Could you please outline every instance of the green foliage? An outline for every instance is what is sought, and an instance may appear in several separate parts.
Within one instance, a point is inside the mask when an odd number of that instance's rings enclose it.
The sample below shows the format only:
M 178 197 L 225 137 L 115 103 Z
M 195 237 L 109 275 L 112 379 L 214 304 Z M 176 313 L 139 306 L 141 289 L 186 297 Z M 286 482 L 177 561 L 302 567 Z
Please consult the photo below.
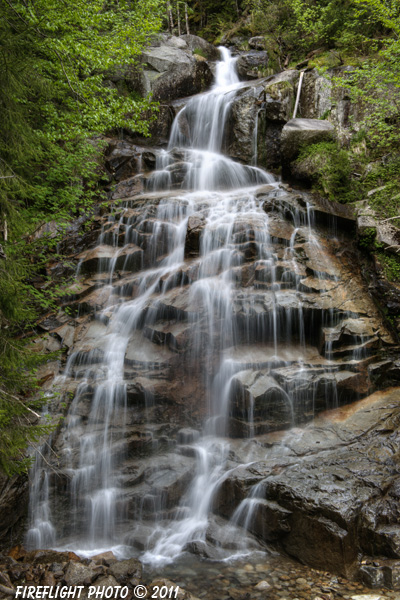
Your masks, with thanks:
M 350 202 L 356 199 L 356 193 L 355 184 L 351 177 L 352 168 L 348 153 L 346 150 L 339 148 L 336 142 L 322 142 L 305 147 L 301 152 L 296 162 L 308 171 L 312 178 L 315 190 L 324 194 L 331 199 L 344 203 Z
M 289 62 L 297 62 L 311 51 L 324 51 L 324 66 L 327 59 L 329 67 L 346 62 L 347 56 L 361 53 L 368 54 L 376 47 L 371 45 L 371 37 L 380 35 L 383 28 L 377 15 L 367 6 L 361 6 L 352 0 L 323 0 L 319 2 L 312 0 L 244 0 L 244 4 L 250 15 L 250 25 L 251 35 L 263 35 L 266 40 L 266 47 L 269 52 L 271 64 L 280 69 Z
M 206 53 L 203 49 L 199 48 L 195 48 L 193 52 L 193 54 L 200 56 L 204 58 L 207 58 L 207 54 Z
M 35 367 L 50 356 L 36 355 L 26 344 L 38 311 L 51 308 L 57 299 L 58 292 L 47 274 L 46 267 L 50 252 L 54 253 L 58 239 L 73 216 L 89 213 L 94 202 L 102 199 L 100 165 L 104 144 L 101 136 L 112 129 L 124 127 L 142 134 L 148 132 L 148 120 L 142 117 L 157 110 L 149 99 L 117 89 L 107 78 L 128 64 L 130 69 L 138 68 L 136 60 L 143 47 L 161 24 L 164 3 L 159 0 L 90 0 L 34 0 L 0 0 L 0 112 L 2 120 L 0 131 L 0 230 L 7 230 L 8 238 L 0 241 L 8 259 L 0 258 L 0 469 L 11 474 L 27 467 L 23 452 L 27 442 L 35 441 L 48 427 L 31 423 L 41 401 L 31 399 L 36 396 Z M 55 223 L 55 236 L 32 236 L 33 232 L 49 220 Z
M 262 35 L 265 40 L 265 46 L 269 56 L 269 64 L 276 70 L 282 70 L 284 57 L 294 55 L 297 42 L 296 20 L 289 1 L 287 0 L 280 1 L 274 0 L 245 0 L 245 5 L 250 14 L 250 23 L 251 35 Z
M 124 64 L 133 64 L 150 34 L 160 26 L 160 0 L 144 0 L 135 4 L 133 9 L 127 0 L 116 2 L 73 0 L 61 3 L 56 0 L 37 0 L 34 4 L 16 0 L 2 0 L 0 6 L 0 44 L 2 55 L 0 63 L 0 110 L 4 118 L 0 134 L 0 176 L 4 177 L 0 199 L 0 216 L 12 212 L 12 204 L 23 198 L 41 212 L 45 206 L 46 214 L 61 207 L 68 212 L 81 200 L 93 180 L 96 164 L 96 148 L 86 140 L 116 127 L 127 127 L 140 133 L 146 133 L 149 124 L 142 118 L 142 113 L 150 107 L 148 100 L 120 94 L 116 88 L 105 81 L 105 73 L 114 71 Z
M 362 249 L 368 252 L 372 252 L 375 248 L 376 231 L 375 227 L 369 227 L 365 228 L 359 236 L 358 242 L 358 246 Z
M 383 268 L 385 275 L 388 280 L 396 283 L 400 283 L 400 256 L 386 254 L 388 253 L 378 252 L 377 257 Z
M 384 153 L 399 148 L 400 140 L 400 115 L 399 111 L 400 93 L 400 64 L 399 60 L 400 52 L 400 7 L 398 2 L 375 0 L 352 0 L 360 13 L 369 15 L 368 23 L 378 23 L 378 29 L 383 35 L 377 40 L 376 31 L 373 35 L 366 33 L 366 38 L 370 47 L 375 53 L 352 72 L 350 76 L 344 81 L 335 82 L 349 90 L 353 101 L 357 102 L 361 108 L 357 123 L 368 132 L 368 147 L 371 153 L 380 156 Z
M 295 17 L 295 27 L 299 36 L 299 43 L 305 51 L 320 46 L 328 48 L 335 47 L 338 51 L 343 49 L 347 51 L 357 49 L 358 52 L 369 51 L 368 42 L 368 35 L 377 32 L 377 21 L 366 7 L 357 6 L 353 0 L 324 0 L 317 2 L 310 0 L 288 0 Z
M 33 443 L 50 430 L 50 424 L 39 422 L 37 411 L 41 409 L 44 399 L 38 392 L 35 376 L 35 370 L 47 358 L 30 350 L 23 339 L 28 325 L 34 318 L 36 314 L 34 297 L 30 292 L 30 286 L 22 281 L 30 269 L 26 260 L 9 258 L 0 262 L 0 439 L 0 470 L 8 475 L 24 471 L 29 465 L 29 460 L 23 453 L 27 443 Z
M 385 157 L 384 159 L 368 165 L 368 170 L 363 181 L 364 190 L 369 191 L 376 189 L 377 191 L 368 198 L 368 202 L 375 212 L 378 218 L 388 218 L 397 217 L 400 213 L 400 156 L 395 156 L 391 157 Z M 393 224 L 396 224 L 396 220 L 393 220 Z

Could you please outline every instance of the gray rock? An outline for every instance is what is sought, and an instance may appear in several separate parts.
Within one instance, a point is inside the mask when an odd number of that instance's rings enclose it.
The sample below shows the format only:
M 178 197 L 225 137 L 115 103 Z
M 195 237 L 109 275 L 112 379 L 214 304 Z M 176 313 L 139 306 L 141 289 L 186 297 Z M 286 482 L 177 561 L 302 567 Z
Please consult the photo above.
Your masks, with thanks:
M 89 585 L 98 574 L 98 571 L 96 571 L 96 567 L 87 566 L 79 562 L 70 562 L 64 575 L 64 580 L 66 585 L 68 586 Z
M 247 87 L 239 92 L 232 102 L 230 118 L 228 124 L 228 134 L 227 151 L 230 156 L 246 163 L 251 163 L 256 152 L 256 145 L 257 141 L 255 137 L 256 127 L 256 121 L 262 102 L 263 90 L 262 85 Z
M 138 559 L 132 558 L 131 559 L 115 562 L 110 568 L 112 575 L 117 579 L 118 583 L 126 583 L 130 579 L 134 577 L 140 579 L 142 576 L 142 565 Z
M 282 160 L 285 164 L 289 163 L 296 158 L 301 148 L 313 144 L 325 141 L 330 141 L 334 139 L 335 135 L 335 131 L 333 125 L 327 121 L 322 121 L 315 119 L 291 119 L 283 128 L 281 142 Z
M 297 86 L 299 75 L 298 71 L 294 70 L 289 70 L 278 74 L 268 79 L 265 85 L 265 116 L 268 121 L 285 123 L 291 119 L 293 112 Z
M 342 78 L 345 84 L 346 78 L 353 71 L 353 66 L 330 68 L 321 76 L 316 69 L 305 73 L 300 101 L 299 114 L 305 118 L 328 119 L 335 127 L 339 140 L 344 143 L 350 139 L 354 128 L 364 115 L 362 104 L 358 102 L 352 102 L 350 91 L 345 87 L 333 85 L 332 80 L 336 77 Z
M 178 431 L 177 438 L 177 442 L 180 444 L 191 444 L 195 442 L 199 439 L 200 435 L 199 431 L 193 429 L 187 428 Z
M 185 65 L 187 69 L 191 64 L 191 60 L 188 54 L 179 48 L 164 44 L 158 47 L 148 47 L 142 54 L 141 60 L 144 65 L 148 65 L 151 69 L 159 73 L 163 73 L 173 68 L 178 65 Z
M 190 257 L 194 256 L 198 256 L 200 249 L 200 243 L 201 235 L 204 229 L 206 223 L 203 215 L 197 214 L 189 217 L 188 221 L 186 237 L 185 244 L 185 256 Z
M 257 36 L 250 38 L 248 41 L 249 47 L 255 50 L 265 50 L 266 48 L 266 42 L 264 37 L 262 36 Z
M 381 568 L 370 565 L 365 565 L 360 568 L 359 572 L 361 580 L 369 587 L 372 588 L 384 587 L 386 584 L 385 571 Z
M 314 70 L 305 72 L 303 80 L 299 109 L 302 117 L 305 118 L 320 119 L 331 111 L 332 107 L 332 81 L 330 75 L 320 76 L 315 68 Z
M 283 528 L 277 523 L 276 534 L 288 553 L 317 568 L 323 564 L 333 571 L 349 576 L 357 572 L 357 556 L 360 551 L 374 555 L 384 555 L 398 559 L 398 508 L 397 499 L 400 489 L 397 468 L 393 470 L 392 465 L 397 462 L 398 421 L 400 413 L 397 407 L 393 413 L 398 391 L 391 390 L 375 394 L 344 412 L 338 411 L 323 416 L 301 431 L 294 431 L 281 440 L 266 436 L 265 441 L 270 449 L 266 460 L 253 464 L 250 468 L 238 470 L 222 483 L 216 502 L 219 511 L 228 517 L 246 496 L 253 485 L 261 479 L 265 481 L 266 502 L 258 501 L 260 511 L 250 526 L 259 535 L 268 532 L 272 514 L 281 514 Z M 370 569 L 363 569 L 365 580 L 383 582 L 382 574 L 372 574 Z M 390 573 L 384 580 L 386 586 L 400 562 L 394 559 Z M 376 410 L 380 416 L 376 423 Z M 378 431 L 385 433 L 380 437 Z
M 212 83 L 212 73 L 207 62 L 192 53 L 191 47 L 196 48 L 207 49 L 208 54 L 213 55 L 213 47 L 196 36 L 183 36 L 179 39 L 164 34 L 156 46 L 151 46 L 143 52 L 141 59 L 144 68 L 142 72 L 138 72 L 133 79 L 133 85 L 143 95 L 151 93 L 154 99 L 160 101 L 169 101 L 198 93 L 205 90 Z
M 254 50 L 240 56 L 239 57 L 236 64 L 238 74 L 241 80 L 257 79 L 264 74 L 263 72 L 268 65 L 268 53 L 265 51 L 260 51 Z
M 224 558 L 224 554 L 222 550 L 218 548 L 212 546 L 203 541 L 195 541 L 189 542 L 185 545 L 184 550 L 198 556 L 212 560 L 220 560 Z
M 193 53 L 196 50 L 201 50 L 204 54 L 207 59 L 211 61 L 216 61 L 220 60 L 220 53 L 219 49 L 202 38 L 198 36 L 190 34 L 182 35 L 180 39 L 184 41 Z

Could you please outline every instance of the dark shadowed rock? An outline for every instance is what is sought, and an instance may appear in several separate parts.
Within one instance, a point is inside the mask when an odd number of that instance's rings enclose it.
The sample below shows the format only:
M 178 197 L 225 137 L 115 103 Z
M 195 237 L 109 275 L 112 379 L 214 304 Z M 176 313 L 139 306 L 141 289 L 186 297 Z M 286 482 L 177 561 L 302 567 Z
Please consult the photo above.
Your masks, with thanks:
M 0 548 L 5 546 L 9 547 L 21 542 L 23 535 L 23 529 L 27 511 L 28 501 L 28 480 L 26 475 L 15 476 L 11 478 L 2 475 L 0 478 Z
M 115 180 L 118 181 L 131 177 L 139 172 L 140 158 L 140 152 L 131 144 L 123 140 L 120 140 L 110 144 L 106 156 L 106 167 Z
M 144 71 L 151 83 L 151 89 L 154 99 L 158 101 L 169 101 L 184 96 L 190 96 L 204 91 L 211 85 L 213 77 L 210 68 L 206 62 L 200 61 L 194 59 L 188 63 L 182 62 L 175 63 L 169 70 L 152 79 L 149 72 Z
M 268 53 L 265 51 L 254 50 L 240 56 L 239 57 L 236 64 L 238 74 L 241 80 L 257 79 L 264 74 L 263 71 L 268 67 Z
M 97 246 L 96 248 L 79 254 L 77 258 L 81 261 L 81 268 L 83 272 L 95 272 L 108 271 L 112 263 L 115 269 L 123 269 L 132 270 L 140 268 L 142 264 L 142 259 L 143 251 L 138 247 L 133 244 L 130 244 L 121 249 L 116 248 L 106 245 Z
M 194 215 L 189 217 L 188 221 L 186 237 L 185 246 L 185 255 L 189 257 L 198 255 L 200 250 L 200 241 L 201 235 L 204 229 L 205 223 L 205 218 L 200 214 L 198 215 Z

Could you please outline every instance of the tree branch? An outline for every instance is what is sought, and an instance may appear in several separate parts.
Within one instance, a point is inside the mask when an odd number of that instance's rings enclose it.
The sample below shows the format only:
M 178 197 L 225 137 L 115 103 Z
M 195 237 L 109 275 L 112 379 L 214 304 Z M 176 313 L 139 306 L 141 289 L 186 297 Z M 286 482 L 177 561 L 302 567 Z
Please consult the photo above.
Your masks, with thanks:
M 382 223 L 393 220 L 398 219 L 400 219 L 400 216 L 396 216 L 392 217 L 385 219 L 381 221 L 380 222 Z
M 66 72 L 63 61 L 58 51 L 54 48 L 54 51 L 58 58 L 60 62 L 62 69 L 67 81 L 69 87 L 74 94 L 81 100 L 88 105 L 90 104 L 74 89 Z
M 0 390 L 1 394 L 2 393 L 16 401 L 20 404 L 24 406 L 25 409 L 35 416 L 40 419 L 41 417 L 38 413 L 33 410 L 19 399 L 18 397 L 11 394 L 6 391 L 2 388 Z

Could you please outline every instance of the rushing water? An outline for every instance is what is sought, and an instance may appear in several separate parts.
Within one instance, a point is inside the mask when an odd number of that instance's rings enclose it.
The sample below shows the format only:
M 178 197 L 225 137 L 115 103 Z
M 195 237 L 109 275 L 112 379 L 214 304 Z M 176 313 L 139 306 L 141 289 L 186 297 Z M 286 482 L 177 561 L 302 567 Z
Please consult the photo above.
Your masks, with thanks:
M 103 282 L 112 299 L 91 324 L 85 343 L 70 355 L 64 375 L 57 380 L 56 387 L 74 381 L 74 397 L 65 420 L 57 461 L 44 448 L 32 474 L 30 513 L 32 522 L 26 538 L 30 547 L 67 547 L 86 554 L 113 547 L 121 554 L 132 552 L 122 544 L 137 546 L 145 528 L 147 541 L 141 544 L 143 561 L 156 565 L 172 561 L 193 544 L 206 544 L 212 506 L 220 485 L 238 466 L 230 459 L 231 414 L 242 429 L 240 437 L 251 437 L 269 429 L 254 398 L 261 381 L 271 392 L 284 428 L 296 423 L 297 404 L 315 405 L 301 388 L 303 363 L 314 359 L 307 342 L 297 261 L 297 239 L 306 239 L 312 253 L 321 256 L 321 271 L 325 269 L 322 247 L 311 229 L 312 210 L 291 213 L 293 227 L 278 261 L 273 244 L 273 216 L 264 210 L 264 197 L 257 192 L 264 185 L 272 195 L 282 194 L 273 176 L 254 166 L 244 166 L 223 155 L 224 133 L 232 101 L 240 86 L 235 71 L 234 60 L 226 49 L 221 49 L 222 59 L 217 65 L 215 86 L 208 92 L 192 98 L 175 118 L 168 149 L 158 153 L 155 171 L 146 179 L 148 205 L 135 212 L 134 202 L 126 201 L 111 228 L 101 234 L 98 245 L 117 247 L 122 234 L 124 243 L 107 264 L 108 274 Z M 201 434 L 189 431 L 180 441 L 181 451 L 195 461 L 191 480 L 186 482 L 173 514 L 165 514 L 165 494 L 154 489 L 142 494 L 132 517 L 121 467 L 129 456 L 125 442 L 132 409 L 128 404 L 129 369 L 140 367 L 155 378 L 172 354 L 165 344 L 159 344 L 155 359 L 152 341 L 159 339 L 172 310 L 185 315 L 166 330 L 165 339 L 183 331 L 190 341 L 183 368 L 193 371 L 201 364 L 201 378 L 207 410 Z M 238 541 L 237 526 L 248 528 L 265 487 L 256 485 L 234 514 L 225 534 L 230 555 L 244 555 L 251 547 L 244 537 Z M 115 282 L 115 271 L 127 247 L 144 247 L 141 263 L 129 280 Z M 199 218 L 202 229 L 197 256 L 185 264 L 185 242 L 191 218 Z M 248 252 L 257 266 L 256 281 L 247 282 L 248 296 L 236 294 L 238 282 L 243 284 L 243 265 Z M 331 351 L 328 339 L 325 354 L 326 387 L 331 404 L 336 404 L 334 370 L 328 358 Z M 142 379 L 145 409 L 149 415 L 155 403 L 155 388 L 145 386 L 146 374 Z M 294 385 L 280 383 L 295 362 Z M 234 390 L 248 382 L 253 392 L 245 398 Z M 260 379 L 250 369 L 275 369 L 281 380 L 263 371 Z M 51 487 L 49 462 L 61 469 Z M 153 211 L 150 199 L 165 194 Z M 122 264 L 122 272 L 129 272 L 129 253 Z M 133 523 L 125 540 L 123 533 L 130 518 Z M 335 324 L 334 317 L 327 312 L 327 326 Z M 238 399 L 233 414 L 230 405 L 235 393 Z M 90 412 L 83 415 L 82 406 L 90 401 Z M 139 519 L 146 519 L 144 529 Z

